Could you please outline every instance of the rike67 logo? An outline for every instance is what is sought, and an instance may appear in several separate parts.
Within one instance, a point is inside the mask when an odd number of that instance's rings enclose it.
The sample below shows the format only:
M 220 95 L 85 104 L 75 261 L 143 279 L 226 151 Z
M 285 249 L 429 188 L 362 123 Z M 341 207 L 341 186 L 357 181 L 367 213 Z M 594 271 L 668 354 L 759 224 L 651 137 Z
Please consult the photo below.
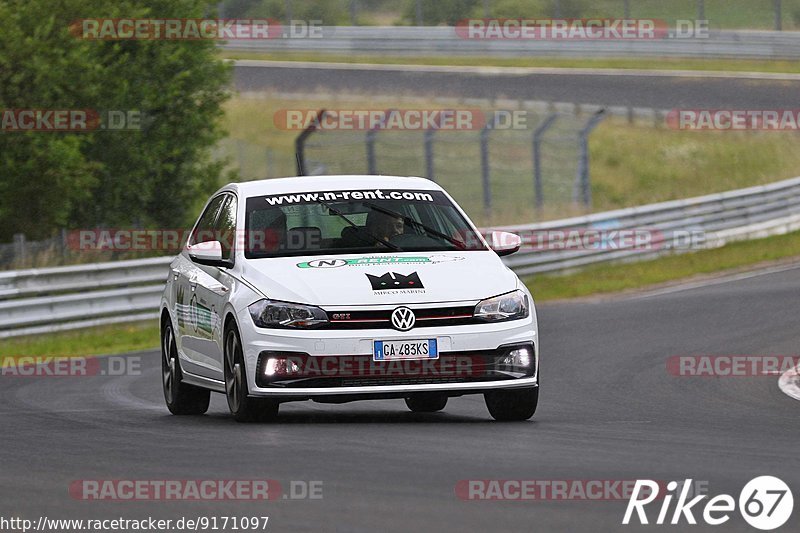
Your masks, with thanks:
M 696 512 L 706 524 L 715 526 L 724 524 L 730 520 L 731 514 L 737 509 L 737 502 L 732 495 L 722 494 L 712 497 L 701 506 L 701 502 L 709 496 L 703 493 L 690 499 L 691 479 L 681 484 L 673 480 L 666 485 L 666 494 L 660 494 L 658 482 L 648 480 L 637 480 L 627 506 L 622 524 L 630 524 L 633 519 L 644 525 L 651 523 L 652 513 L 649 518 L 644 507 L 658 499 L 662 499 L 655 524 L 697 524 Z M 778 478 L 771 476 L 760 476 L 749 481 L 740 492 L 738 499 L 738 510 L 744 520 L 753 527 L 762 530 L 773 530 L 785 524 L 791 516 L 793 509 L 793 497 L 788 485 Z M 677 501 L 671 510 L 673 500 Z

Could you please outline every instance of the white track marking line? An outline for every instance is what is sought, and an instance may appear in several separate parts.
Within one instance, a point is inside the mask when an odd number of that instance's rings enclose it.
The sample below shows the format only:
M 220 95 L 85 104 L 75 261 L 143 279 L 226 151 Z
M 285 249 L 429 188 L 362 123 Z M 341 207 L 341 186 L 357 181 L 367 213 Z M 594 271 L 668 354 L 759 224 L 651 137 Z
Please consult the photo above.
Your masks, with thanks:
M 686 70 L 609 69 L 599 68 L 511 67 L 481 66 L 416 65 L 326 62 L 314 62 L 259 60 L 240 60 L 231 60 L 236 66 L 247 67 L 265 67 L 299 69 L 346 70 L 415 72 L 437 72 L 488 75 L 508 74 L 515 75 L 543 74 L 556 75 L 594 75 L 640 77 L 668 77 L 777 80 L 782 81 L 800 81 L 800 74 L 784 73 Z
M 104 398 L 119 406 L 135 409 L 139 409 L 165 411 L 166 408 L 162 402 L 145 400 L 137 397 L 131 393 L 130 388 L 136 380 L 130 379 L 130 376 L 122 376 L 104 383 L 101 387 L 101 392 Z M 160 369 L 146 369 L 140 377 L 149 376 L 156 373 L 155 370 L 160 374 Z
M 718 278 L 695 282 L 690 282 L 680 285 L 653 291 L 624 298 L 622 300 L 633 300 L 642 299 L 691 290 L 762 276 L 772 274 L 798 269 L 800 269 L 800 264 L 774 267 L 762 270 L 732 275 L 726 277 Z

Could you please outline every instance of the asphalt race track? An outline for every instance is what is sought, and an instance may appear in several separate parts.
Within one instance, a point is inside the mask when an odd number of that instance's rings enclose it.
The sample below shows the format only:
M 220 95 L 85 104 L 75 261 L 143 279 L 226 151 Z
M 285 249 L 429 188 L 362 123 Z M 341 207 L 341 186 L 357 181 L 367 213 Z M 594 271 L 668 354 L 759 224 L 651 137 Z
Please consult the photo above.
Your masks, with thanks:
M 571 74 L 567 73 L 491 73 L 427 71 L 422 67 L 402 70 L 395 67 L 346 68 L 327 68 L 322 64 L 308 67 L 276 66 L 274 62 L 261 66 L 247 66 L 249 62 L 243 62 L 234 69 L 234 86 L 238 91 L 319 92 L 338 94 L 356 93 L 475 98 L 506 98 L 603 105 L 670 109 L 678 107 L 705 108 L 766 109 L 792 107 L 800 88 L 800 78 L 790 76 L 785 79 L 754 79 L 746 77 L 717 77 L 678 75 L 663 75 L 636 73 L 621 75 L 594 73 Z
M 710 495 L 725 493 L 737 497 L 745 483 L 758 475 L 779 475 L 800 497 L 798 403 L 780 392 L 776 376 L 724 378 L 678 377 L 667 374 L 666 361 L 670 355 L 715 354 L 798 354 L 798 334 L 800 268 L 745 279 L 647 297 L 548 305 L 539 308 L 543 351 L 543 386 L 539 410 L 531 423 L 492 423 L 479 395 L 452 399 L 443 414 L 421 415 L 409 413 L 401 401 L 364 402 L 333 406 L 310 403 L 284 405 L 279 424 L 239 425 L 228 416 L 224 396 L 215 395 L 207 417 L 171 417 L 163 405 L 157 352 L 143 354 L 141 375 L 120 377 L 2 378 L 3 480 L 0 515 L 30 518 L 126 518 L 200 516 L 271 516 L 268 531 L 574 531 L 639 530 L 620 526 L 626 501 L 462 501 L 454 491 L 459 479 L 611 480 L 651 479 L 707 481 Z M 322 500 L 255 502 L 134 502 L 80 501 L 69 497 L 70 482 L 83 479 L 247 479 L 276 478 L 285 488 L 291 480 L 322 480 Z M 664 530 L 753 531 L 736 511 L 725 526 L 665 526 Z M 785 530 L 800 530 L 797 510 Z

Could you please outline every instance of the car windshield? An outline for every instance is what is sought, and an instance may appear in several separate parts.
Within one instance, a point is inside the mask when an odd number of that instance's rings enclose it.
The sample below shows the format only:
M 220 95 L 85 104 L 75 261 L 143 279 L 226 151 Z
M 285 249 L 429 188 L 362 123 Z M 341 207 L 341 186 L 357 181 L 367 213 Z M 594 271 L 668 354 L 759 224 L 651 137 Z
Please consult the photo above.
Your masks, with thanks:
M 248 259 L 308 255 L 358 253 L 366 252 L 379 253 L 430 251 L 465 251 L 486 249 L 480 238 L 444 193 L 436 191 L 396 190 L 351 190 L 318 192 L 252 197 L 246 201 L 245 254 Z

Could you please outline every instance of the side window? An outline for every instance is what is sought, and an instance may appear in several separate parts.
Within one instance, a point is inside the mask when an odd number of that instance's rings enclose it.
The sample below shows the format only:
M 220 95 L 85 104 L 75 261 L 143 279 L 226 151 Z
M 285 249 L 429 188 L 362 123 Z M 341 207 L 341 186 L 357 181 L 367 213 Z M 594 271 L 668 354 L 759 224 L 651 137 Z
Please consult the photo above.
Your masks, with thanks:
M 191 236 L 189 243 L 191 245 L 217 240 L 214 230 L 216 220 L 221 206 L 227 195 L 219 195 L 211 201 L 199 219 Z
M 233 250 L 236 234 L 236 225 L 237 203 L 236 197 L 229 193 L 221 209 L 219 217 L 215 226 L 215 233 L 218 241 L 222 244 L 222 258 L 225 260 L 233 260 Z

